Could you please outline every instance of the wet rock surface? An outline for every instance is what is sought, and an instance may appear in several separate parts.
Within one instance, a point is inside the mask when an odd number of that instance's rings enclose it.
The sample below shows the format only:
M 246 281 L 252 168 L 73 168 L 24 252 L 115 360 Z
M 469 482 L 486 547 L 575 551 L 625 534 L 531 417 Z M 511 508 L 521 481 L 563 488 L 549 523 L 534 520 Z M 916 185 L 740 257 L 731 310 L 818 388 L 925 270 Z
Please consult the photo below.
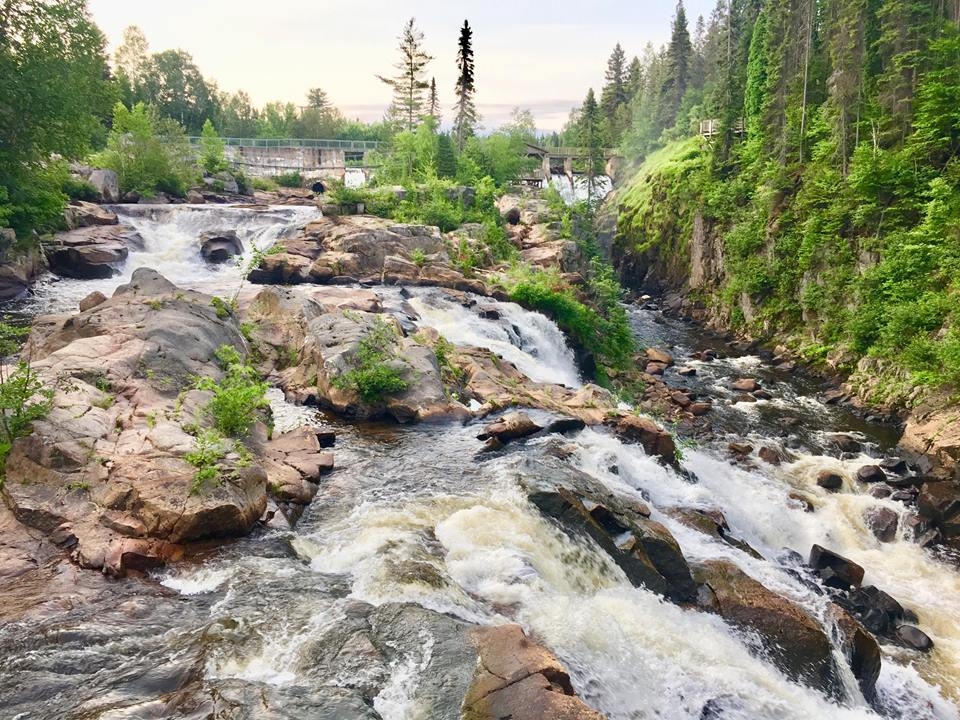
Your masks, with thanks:
M 777 665 L 792 677 L 835 697 L 842 696 L 841 684 L 833 661 L 831 642 L 820 625 L 795 603 L 774 593 L 748 576 L 730 561 L 716 560 L 694 565 L 693 570 L 696 581 L 709 587 L 715 599 L 716 612 L 729 622 L 760 635 L 765 649 Z

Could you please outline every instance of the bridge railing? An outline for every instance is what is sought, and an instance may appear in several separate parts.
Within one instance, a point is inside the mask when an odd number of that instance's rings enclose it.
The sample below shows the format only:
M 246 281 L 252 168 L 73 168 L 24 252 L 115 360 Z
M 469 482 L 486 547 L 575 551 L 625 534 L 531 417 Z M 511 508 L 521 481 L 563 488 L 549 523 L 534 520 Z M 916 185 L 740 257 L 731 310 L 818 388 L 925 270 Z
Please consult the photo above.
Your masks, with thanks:
M 553 147 L 542 146 L 540 149 L 544 150 L 551 157 L 559 157 L 582 158 L 589 156 L 589 149 L 582 147 L 565 146 Z M 615 148 L 604 148 L 601 153 L 606 157 L 612 157 L 618 155 L 619 151 Z
M 381 150 L 388 145 L 379 141 L 345 140 L 281 138 L 221 138 L 226 145 L 230 147 L 261 148 L 268 149 L 291 148 L 320 149 L 355 151 L 362 151 Z M 199 145 L 201 137 L 192 136 L 187 138 L 191 145 Z

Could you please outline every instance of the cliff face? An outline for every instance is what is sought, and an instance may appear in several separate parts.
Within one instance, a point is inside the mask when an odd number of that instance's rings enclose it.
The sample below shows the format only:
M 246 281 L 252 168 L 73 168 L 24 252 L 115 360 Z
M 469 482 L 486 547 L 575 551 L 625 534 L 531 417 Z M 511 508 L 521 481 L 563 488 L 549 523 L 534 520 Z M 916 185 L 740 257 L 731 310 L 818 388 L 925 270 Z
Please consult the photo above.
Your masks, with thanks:
M 958 466 L 952 429 L 956 420 L 953 380 L 948 361 L 954 332 L 949 315 L 938 315 L 935 309 L 951 303 L 952 291 L 937 280 L 948 268 L 935 268 L 928 279 L 902 281 L 901 259 L 916 236 L 853 233 L 848 219 L 859 207 L 845 195 L 842 183 L 827 188 L 817 187 L 816 169 L 795 168 L 774 179 L 750 177 L 736 169 L 719 172 L 709 149 L 699 138 L 670 144 L 647 159 L 609 202 L 600 234 L 624 284 L 635 291 L 663 297 L 666 308 L 718 331 L 729 331 L 779 348 L 845 379 L 844 391 L 867 404 L 900 412 L 908 418 L 904 450 L 929 455 L 940 472 L 950 474 Z M 886 290 L 893 285 L 902 296 Z

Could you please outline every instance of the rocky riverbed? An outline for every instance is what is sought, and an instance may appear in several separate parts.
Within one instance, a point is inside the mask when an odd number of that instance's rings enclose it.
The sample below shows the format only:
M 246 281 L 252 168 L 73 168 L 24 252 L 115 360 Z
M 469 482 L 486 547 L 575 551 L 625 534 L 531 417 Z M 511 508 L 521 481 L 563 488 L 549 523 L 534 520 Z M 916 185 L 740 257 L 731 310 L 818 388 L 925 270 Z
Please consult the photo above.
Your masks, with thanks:
M 788 358 L 762 358 L 639 306 L 629 310 L 643 351 L 631 376 L 647 387 L 637 405 L 675 424 L 680 438 L 582 378 L 573 352 L 549 320 L 506 302 L 489 272 L 467 277 L 451 263 L 450 238 L 433 229 L 354 217 L 310 221 L 282 238 L 245 285 L 216 269 L 195 285 L 117 260 L 116 290 L 102 283 L 72 312 L 38 318 L 26 350 L 54 394 L 53 410 L 10 452 L 0 522 L 0 586 L 6 598 L 0 657 L 0 695 L 17 716 L 31 717 L 632 718 L 854 717 L 955 718 L 960 639 L 953 624 L 960 587 L 949 553 L 956 537 L 955 486 L 899 455 L 885 426 L 864 422 L 796 376 Z M 226 456 L 222 481 L 194 492 L 195 468 L 186 460 L 210 397 L 195 378 L 222 376 L 214 355 L 224 345 L 239 349 L 270 385 L 274 430 L 256 424 L 244 447 Z M 373 401 L 341 384 L 365 338 L 385 328 L 390 361 L 405 388 Z M 535 215 L 536 204 L 518 209 L 513 236 L 528 258 L 576 275 L 576 254 Z M 174 215 L 127 217 L 149 254 L 155 230 Z M 174 263 L 202 263 L 200 233 L 181 242 L 192 254 Z M 236 238 L 248 253 L 257 235 Z

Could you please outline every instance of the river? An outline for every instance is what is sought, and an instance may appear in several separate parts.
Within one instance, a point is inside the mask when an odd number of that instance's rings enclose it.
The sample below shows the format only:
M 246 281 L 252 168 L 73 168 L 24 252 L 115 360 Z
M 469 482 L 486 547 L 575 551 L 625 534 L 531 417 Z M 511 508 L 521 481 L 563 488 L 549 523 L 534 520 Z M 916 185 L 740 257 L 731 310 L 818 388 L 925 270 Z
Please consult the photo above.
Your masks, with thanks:
M 481 625 L 517 623 L 566 663 L 580 697 L 613 720 L 722 718 L 728 720 L 892 717 L 912 720 L 957 718 L 960 684 L 960 574 L 904 536 L 882 545 L 867 528 L 862 513 L 877 505 L 905 514 L 904 505 L 872 497 L 849 481 L 843 492 L 829 493 L 815 485 L 818 471 L 833 468 L 848 476 L 892 447 L 896 432 L 820 402 L 816 381 L 771 370 L 757 355 L 733 355 L 713 362 L 683 361 L 698 371 L 692 379 L 668 371 L 668 382 L 713 397 L 712 433 L 684 446 L 681 475 L 601 430 L 587 429 L 567 438 L 545 437 L 479 458 L 478 424 L 391 425 L 345 423 L 271 396 L 279 428 L 320 421 L 337 429 L 336 468 L 295 528 L 270 527 L 143 580 L 108 581 L 90 573 L 57 569 L 47 579 L 62 590 L 46 596 L 43 587 L 24 587 L 12 605 L 29 608 L 0 627 L 0 717 L 21 719 L 206 717 L 211 696 L 269 702 L 273 717 L 401 720 L 459 717 L 459 709 L 444 692 L 450 620 Z M 548 453 L 559 441 L 570 446 L 575 466 L 623 495 L 644 499 L 677 539 L 689 561 L 724 558 L 825 623 L 826 598 L 799 573 L 796 555 L 820 543 L 865 566 L 867 579 L 919 614 L 919 624 L 937 644 L 927 656 L 885 645 L 876 708 L 868 707 L 851 677 L 845 678 L 849 699 L 843 706 L 789 680 L 757 650 L 757 640 L 715 616 L 680 607 L 628 582 L 622 571 L 592 543 L 566 535 L 531 505 L 517 483 L 521 475 L 549 474 Z M 151 265 L 181 286 L 222 293 L 240 282 L 239 269 L 208 269 L 195 254 L 198 232 L 233 227 L 247 244 L 262 247 L 308 221 L 316 211 L 305 209 L 118 208 L 122 221 L 139 229 L 148 249 L 131 257 L 124 276 L 107 281 L 45 281 L 22 313 L 66 310 L 93 289 L 109 292 L 138 265 Z M 493 303 L 501 319 L 489 320 L 424 288 L 410 299 L 422 326 L 435 327 L 454 343 L 485 347 L 512 361 L 530 378 L 576 387 L 583 381 L 561 333 L 550 320 L 508 303 Z M 679 359 L 720 341 L 654 310 L 630 307 L 631 321 L 640 343 L 668 348 Z M 720 509 L 736 534 L 763 555 L 757 558 L 674 520 L 670 508 Z M 732 463 L 725 446 L 733 439 L 780 449 L 790 457 L 780 465 Z M 761 378 L 774 399 L 744 404 L 726 386 L 744 374 Z M 863 446 L 857 455 L 838 457 L 826 437 L 838 430 L 852 434 Z M 813 513 L 789 497 L 798 490 L 812 499 Z M 384 307 L 397 303 L 396 289 L 383 288 Z

